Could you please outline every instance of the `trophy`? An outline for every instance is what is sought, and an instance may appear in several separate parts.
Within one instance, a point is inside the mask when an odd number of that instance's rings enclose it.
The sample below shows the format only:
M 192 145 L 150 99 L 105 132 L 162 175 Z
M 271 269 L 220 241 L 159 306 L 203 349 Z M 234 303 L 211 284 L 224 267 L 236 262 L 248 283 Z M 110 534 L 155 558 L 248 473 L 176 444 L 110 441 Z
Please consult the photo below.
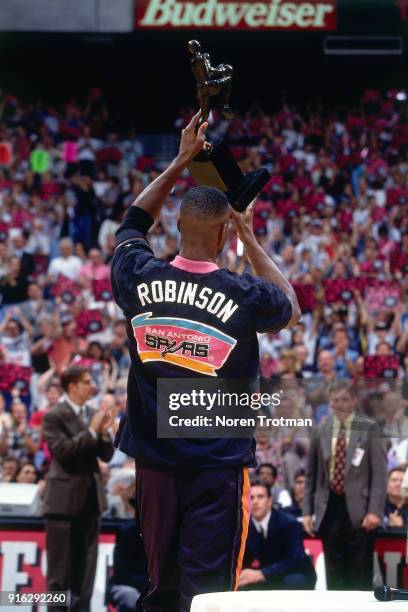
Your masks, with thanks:
M 188 168 L 193 178 L 198 185 L 208 185 L 216 187 L 226 194 L 231 205 L 239 212 L 243 212 L 258 194 L 270 179 L 270 173 L 264 168 L 244 174 L 239 167 L 228 148 L 223 141 L 220 140 L 214 143 L 209 151 L 203 151 L 189 164 Z M 222 116 L 226 119 L 233 119 L 234 115 L 231 111 L 229 104 L 231 93 L 233 69 L 229 64 L 221 64 L 215 67 L 211 66 L 209 53 L 204 53 L 199 42 L 191 39 L 188 44 L 188 49 L 191 55 L 191 67 L 197 83 L 197 98 L 202 114 L 201 123 L 207 120 L 212 106 L 218 108 Z

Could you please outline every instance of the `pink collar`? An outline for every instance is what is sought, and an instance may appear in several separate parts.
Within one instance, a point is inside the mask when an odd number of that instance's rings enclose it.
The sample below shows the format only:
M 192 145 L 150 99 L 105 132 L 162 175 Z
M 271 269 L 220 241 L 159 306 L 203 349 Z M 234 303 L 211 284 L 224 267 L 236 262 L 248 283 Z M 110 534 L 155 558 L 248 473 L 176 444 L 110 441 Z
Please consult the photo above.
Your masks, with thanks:
M 209 273 L 219 269 L 217 265 L 213 262 L 197 261 L 187 259 L 178 255 L 169 264 L 177 268 L 188 272 L 197 273 Z

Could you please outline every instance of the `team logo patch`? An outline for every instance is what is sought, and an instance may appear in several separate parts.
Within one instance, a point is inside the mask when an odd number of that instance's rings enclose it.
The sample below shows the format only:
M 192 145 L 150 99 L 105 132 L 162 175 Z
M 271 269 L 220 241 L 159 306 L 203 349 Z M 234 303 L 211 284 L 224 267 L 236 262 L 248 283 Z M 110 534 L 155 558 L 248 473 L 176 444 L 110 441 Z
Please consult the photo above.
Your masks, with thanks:
M 143 363 L 151 361 L 165 361 L 193 371 L 212 376 L 217 376 L 216 370 L 223 366 L 236 344 L 236 340 L 211 326 L 187 319 L 168 317 L 152 317 L 153 313 L 150 312 L 135 316 L 131 320 L 140 358 Z

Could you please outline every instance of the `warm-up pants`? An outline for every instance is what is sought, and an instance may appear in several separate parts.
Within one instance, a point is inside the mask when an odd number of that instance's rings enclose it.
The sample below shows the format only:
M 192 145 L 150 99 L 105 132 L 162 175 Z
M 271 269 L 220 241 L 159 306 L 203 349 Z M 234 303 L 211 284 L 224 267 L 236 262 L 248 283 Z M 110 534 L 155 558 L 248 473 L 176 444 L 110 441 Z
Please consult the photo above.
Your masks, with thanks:
M 147 612 L 189 612 L 192 598 L 199 593 L 224 591 L 236 589 L 242 562 L 249 521 L 249 480 L 247 468 L 230 467 L 215 469 L 192 470 L 187 468 L 176 471 L 159 470 L 137 465 L 137 500 L 145 549 L 148 561 L 149 584 L 143 598 L 138 603 L 138 609 Z

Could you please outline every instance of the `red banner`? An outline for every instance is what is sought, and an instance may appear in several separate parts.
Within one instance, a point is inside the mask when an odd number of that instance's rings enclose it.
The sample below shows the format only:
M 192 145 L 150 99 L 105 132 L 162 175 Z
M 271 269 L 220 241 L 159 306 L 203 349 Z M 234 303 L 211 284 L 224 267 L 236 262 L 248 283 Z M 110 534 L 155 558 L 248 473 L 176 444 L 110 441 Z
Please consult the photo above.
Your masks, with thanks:
M 0 590 L 24 593 L 40 593 L 46 590 L 45 582 L 46 568 L 45 533 L 37 531 L 26 531 L 2 530 L 0 534 Z M 91 608 L 102 612 L 107 610 L 105 599 L 107 581 L 112 569 L 113 561 L 113 551 L 115 539 L 115 534 L 100 534 L 99 541 L 97 566 Z M 47 608 L 40 607 L 38 612 L 46 612 Z M 24 610 L 32 610 L 32 606 L 25 606 Z
M 135 27 L 139 29 L 202 29 L 225 30 L 235 29 L 246 30 L 278 30 L 323 31 L 336 29 L 336 0 L 294 0 L 290 1 L 284 0 L 136 0 L 136 20 Z
M 45 592 L 46 561 L 45 540 L 45 533 L 41 531 L 17 530 L 0 530 L 0 590 L 26 593 Z M 408 567 L 405 562 L 407 540 L 403 537 L 392 537 L 378 536 L 375 541 L 375 563 L 378 563 L 386 584 L 393 587 L 408 587 Z M 99 538 L 98 559 L 92 600 L 91 604 L 92 610 L 107 611 L 105 600 L 107 581 L 112 570 L 115 535 L 111 533 L 102 533 Z M 326 587 L 326 580 L 322 542 L 318 538 L 304 540 L 304 549 L 312 559 L 317 573 L 317 581 L 316 588 L 323 591 Z M 40 608 L 37 612 L 46 612 L 46 608 Z M 31 610 L 29 605 L 24 610 Z

